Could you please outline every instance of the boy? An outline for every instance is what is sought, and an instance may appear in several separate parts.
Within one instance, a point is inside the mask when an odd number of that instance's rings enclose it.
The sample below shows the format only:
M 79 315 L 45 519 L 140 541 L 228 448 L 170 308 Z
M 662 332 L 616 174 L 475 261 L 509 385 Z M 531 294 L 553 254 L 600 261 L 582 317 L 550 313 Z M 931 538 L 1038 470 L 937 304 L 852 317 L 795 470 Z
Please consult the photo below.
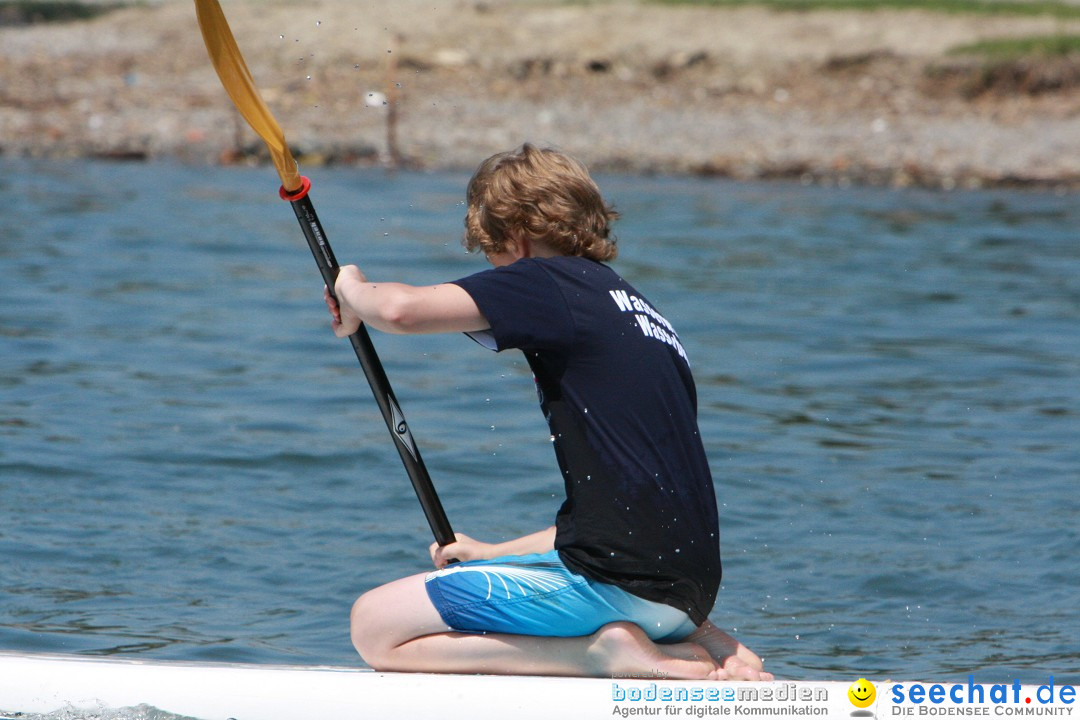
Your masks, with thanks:
M 716 505 L 711 476 L 696 424 L 696 393 L 684 350 L 673 328 L 641 295 L 606 265 L 617 253 L 609 227 L 618 215 L 606 204 L 584 166 L 559 152 L 527 146 L 491 157 L 480 166 L 468 185 L 465 247 L 483 251 L 493 268 L 451 283 L 425 287 L 368 282 L 356 266 L 343 267 L 335 286 L 337 303 L 326 293 L 336 335 L 346 338 L 363 323 L 390 333 L 466 332 L 493 350 L 522 349 L 532 370 L 568 495 L 552 527 L 514 540 L 490 545 L 458 533 L 456 543 L 431 549 L 436 571 L 401 579 L 365 593 L 355 602 L 350 621 L 354 645 L 368 664 L 379 670 L 591 676 L 650 672 L 671 678 L 770 680 L 756 655 L 707 621 L 721 578 Z

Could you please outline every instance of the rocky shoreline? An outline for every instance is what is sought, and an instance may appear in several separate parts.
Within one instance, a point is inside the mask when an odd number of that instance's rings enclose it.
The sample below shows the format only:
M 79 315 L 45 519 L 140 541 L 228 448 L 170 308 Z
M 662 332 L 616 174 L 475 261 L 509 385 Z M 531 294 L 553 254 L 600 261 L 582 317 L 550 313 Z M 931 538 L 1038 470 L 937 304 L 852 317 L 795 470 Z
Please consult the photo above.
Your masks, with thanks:
M 598 3 L 382 0 L 321 0 L 300 5 L 261 0 L 224 0 L 223 5 L 257 83 L 305 167 L 318 163 L 399 164 L 431 169 L 470 168 L 485 156 L 527 140 L 568 150 L 599 170 L 639 173 L 684 173 L 745 179 L 784 178 L 813 183 L 943 187 L 1025 186 L 1080 189 L 1080 61 L 1075 55 L 993 61 L 949 51 L 983 39 L 1080 33 L 1080 21 L 1034 16 L 947 15 L 921 11 L 777 12 L 755 7 L 719 8 L 626 2 Z M 116 9 L 88 19 L 0 27 L 0 156 L 15 157 L 146 159 L 168 157 L 192 163 L 251 162 L 265 156 L 259 140 L 238 118 L 211 69 L 189 0 L 162 0 L 152 4 Z

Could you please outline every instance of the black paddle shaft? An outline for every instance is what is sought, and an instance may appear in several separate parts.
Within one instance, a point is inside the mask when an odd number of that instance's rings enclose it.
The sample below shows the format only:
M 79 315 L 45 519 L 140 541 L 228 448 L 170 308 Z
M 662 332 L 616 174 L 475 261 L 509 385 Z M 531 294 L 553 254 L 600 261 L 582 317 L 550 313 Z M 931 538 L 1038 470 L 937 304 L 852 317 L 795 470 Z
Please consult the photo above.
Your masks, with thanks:
M 456 538 L 429 475 L 413 436 L 401 410 L 365 326 L 361 324 L 357 332 L 349 338 L 389 430 L 437 543 L 442 546 L 455 542 Z M 330 246 L 307 192 L 311 185 L 304 177 L 304 185 L 295 193 L 281 192 L 282 198 L 290 202 L 326 285 L 332 296 L 340 267 Z

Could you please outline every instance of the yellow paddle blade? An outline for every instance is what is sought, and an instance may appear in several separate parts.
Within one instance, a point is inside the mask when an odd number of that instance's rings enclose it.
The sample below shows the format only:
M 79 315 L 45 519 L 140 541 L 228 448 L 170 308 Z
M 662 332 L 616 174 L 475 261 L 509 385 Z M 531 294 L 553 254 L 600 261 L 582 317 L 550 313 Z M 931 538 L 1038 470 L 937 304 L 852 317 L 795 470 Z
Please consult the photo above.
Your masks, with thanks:
M 211 60 L 225 89 L 242 115 L 257 134 L 265 141 L 285 190 L 291 192 L 298 190 L 302 184 L 297 164 L 286 144 L 283 131 L 262 99 L 236 43 L 218 0 L 195 0 L 198 22 Z

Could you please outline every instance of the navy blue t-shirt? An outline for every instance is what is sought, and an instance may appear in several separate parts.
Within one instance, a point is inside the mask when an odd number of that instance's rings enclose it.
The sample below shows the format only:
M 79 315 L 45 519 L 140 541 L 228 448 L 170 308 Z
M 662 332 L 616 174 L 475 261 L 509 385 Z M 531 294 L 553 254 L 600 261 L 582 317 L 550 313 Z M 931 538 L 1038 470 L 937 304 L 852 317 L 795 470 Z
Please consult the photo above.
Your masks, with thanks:
M 711 476 L 697 424 L 695 387 L 684 349 L 671 325 L 644 297 L 606 265 L 581 257 L 527 258 L 455 281 L 471 296 L 491 326 L 488 336 L 496 350 L 522 349 L 535 376 L 541 406 L 549 425 L 567 496 L 557 515 L 555 547 L 569 568 L 596 580 L 618 586 L 633 594 L 684 610 L 697 625 L 704 621 L 713 606 L 721 577 L 716 501 Z

